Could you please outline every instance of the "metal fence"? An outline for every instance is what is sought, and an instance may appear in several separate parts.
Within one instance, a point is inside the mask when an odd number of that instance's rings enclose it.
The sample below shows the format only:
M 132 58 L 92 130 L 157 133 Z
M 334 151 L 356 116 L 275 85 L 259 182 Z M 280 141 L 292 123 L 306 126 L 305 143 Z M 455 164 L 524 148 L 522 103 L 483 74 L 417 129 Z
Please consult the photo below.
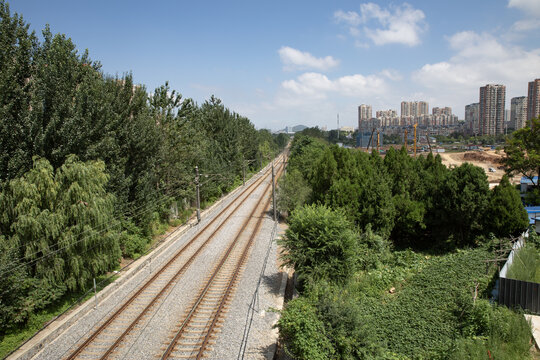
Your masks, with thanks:
M 540 284 L 518 280 L 505 278 L 501 277 L 499 285 L 499 303 L 511 308 L 518 307 L 518 306 L 531 313 L 540 314 Z
M 528 232 L 521 236 L 519 240 L 515 243 L 506 263 L 500 273 L 500 277 L 498 287 L 498 297 L 499 303 L 511 308 L 520 307 L 528 312 L 540 314 L 540 284 L 507 278 L 506 276 L 509 268 L 512 264 L 517 250 L 524 246 L 524 238 L 528 237 Z

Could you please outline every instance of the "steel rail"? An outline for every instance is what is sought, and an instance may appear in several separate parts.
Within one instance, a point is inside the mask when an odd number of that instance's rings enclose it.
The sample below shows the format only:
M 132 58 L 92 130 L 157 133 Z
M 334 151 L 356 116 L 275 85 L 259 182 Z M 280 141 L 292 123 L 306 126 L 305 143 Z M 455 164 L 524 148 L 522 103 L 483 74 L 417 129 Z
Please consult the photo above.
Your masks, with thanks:
M 259 207 L 256 205 L 250 214 L 243 223 L 240 231 L 239 231 L 204 287 L 200 293 L 197 299 L 169 344 L 161 358 L 163 360 L 169 358 L 192 318 L 195 314 L 199 305 L 204 299 L 214 280 L 223 268 L 231 253 L 237 244 L 237 241 L 243 233 L 249 222 L 253 220 L 253 216 Z M 246 245 L 243 250 L 239 260 L 237 261 L 233 275 L 229 279 L 227 287 L 222 295 L 216 311 L 211 319 L 211 323 L 204 338 L 195 359 L 201 358 L 209 341 L 212 336 L 221 313 L 231 293 L 242 266 L 246 259 L 254 240 L 260 229 L 264 217 L 260 216 L 257 221 L 254 229 L 251 233 Z M 262 215 L 266 212 L 271 202 L 271 197 L 269 197 L 264 205 Z M 283 162 L 277 175 L 276 179 L 280 177 L 283 172 L 284 165 Z M 268 192 L 272 184 L 267 185 L 264 193 Z
M 72 353 L 65 359 L 70 360 L 74 359 L 79 355 L 131 304 L 136 300 L 141 293 L 145 290 L 175 261 L 203 234 L 227 211 L 230 209 L 233 204 L 238 203 L 232 211 L 216 229 L 210 234 L 208 238 L 197 250 L 175 275 L 171 279 L 137 317 L 120 336 L 115 342 L 100 359 L 106 359 L 111 353 L 154 304 L 155 300 L 158 300 L 174 282 L 185 270 L 208 243 L 240 206 L 257 188 L 262 183 L 266 177 L 270 176 L 270 169 L 267 169 L 264 174 L 245 189 L 223 209 L 207 224 L 188 242 L 172 256 L 170 260 L 164 265 L 141 287 L 114 313 L 97 329 Z

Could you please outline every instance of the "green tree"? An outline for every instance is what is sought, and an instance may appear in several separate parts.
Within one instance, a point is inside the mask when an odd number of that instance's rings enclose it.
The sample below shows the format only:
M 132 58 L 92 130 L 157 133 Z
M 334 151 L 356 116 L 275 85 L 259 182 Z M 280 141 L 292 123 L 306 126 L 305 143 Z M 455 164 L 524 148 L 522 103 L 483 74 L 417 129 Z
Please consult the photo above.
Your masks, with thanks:
M 306 298 L 299 298 L 289 302 L 282 313 L 277 324 L 281 338 L 285 341 L 286 347 L 286 351 L 299 360 L 325 360 L 333 357 L 334 351 L 332 345 L 326 335 L 324 323 L 318 318 L 316 310 Z
M 112 269 L 118 264 L 120 253 L 118 242 L 118 228 L 113 221 L 114 197 L 105 190 L 108 179 L 103 162 L 81 162 L 71 155 L 62 166 L 55 171 L 46 159 L 35 159 L 33 168 L 22 177 L 9 182 L 0 196 L 0 232 L 4 237 L 2 247 L 15 256 L 0 265 L 3 274 L 20 271 L 27 275 L 18 280 L 18 284 L 27 299 L 13 306 L 24 315 L 12 320 L 23 321 L 32 310 L 41 308 L 60 297 L 67 290 L 75 290 L 87 288 L 92 278 Z M 4 291 L 14 285 L 4 283 Z
M 408 155 L 404 147 L 399 151 L 390 148 L 384 159 L 384 165 L 390 181 L 393 196 L 392 201 L 396 210 L 396 214 L 395 221 L 391 236 L 396 244 L 403 246 L 411 246 L 418 245 L 419 241 L 425 228 L 424 217 L 426 212 L 424 203 L 425 199 L 425 191 L 421 178 L 423 170 L 421 162 L 423 158 L 415 159 Z
M 540 184 L 538 180 L 535 181 L 534 177 L 540 175 L 540 118 L 531 119 L 528 123 L 527 126 L 514 132 L 511 138 L 508 139 L 504 148 L 506 155 L 503 160 L 505 170 L 508 175 L 522 174 L 532 182 L 535 191 L 540 197 Z
M 488 213 L 489 195 L 489 188 L 486 175 L 484 170 L 468 163 L 465 163 L 451 171 L 447 178 L 441 194 L 442 196 L 441 205 L 444 212 L 444 226 L 443 230 L 447 236 L 452 236 L 455 245 L 462 246 L 474 244 L 474 236 L 480 234 L 483 228 L 484 220 Z
M 504 237 L 517 235 L 526 229 L 529 223 L 528 215 L 523 206 L 518 192 L 509 182 L 507 175 L 504 175 L 499 185 L 495 187 L 491 194 L 489 205 L 489 216 L 486 217 L 486 228 L 490 229 L 497 237 Z
M 309 279 L 331 279 L 335 281 L 342 281 L 350 277 L 355 269 L 355 252 L 358 236 L 352 229 L 352 225 L 341 212 L 332 210 L 325 206 L 305 206 L 294 211 L 290 219 L 289 227 L 281 243 L 284 249 L 282 257 L 286 264 L 294 267 L 302 281 Z
M 327 192 L 338 175 L 338 166 L 331 149 L 327 147 L 317 163 L 314 166 L 314 173 L 311 182 L 313 190 L 313 201 L 324 201 Z
M 439 242 L 444 241 L 446 236 L 445 231 L 446 211 L 444 203 L 444 190 L 447 178 L 451 171 L 442 163 L 441 157 L 438 153 L 435 157 L 430 152 L 422 164 L 420 182 L 423 189 L 423 194 L 422 203 L 425 209 L 424 219 L 425 229 L 425 237 L 417 239 L 416 244 L 425 247 L 429 247 L 435 245 Z
M 294 169 L 283 176 L 279 181 L 277 191 L 277 206 L 280 211 L 291 214 L 293 210 L 302 206 L 307 202 L 311 194 L 311 189 L 306 181 L 298 170 Z
M 33 80 L 34 58 L 38 49 L 37 39 L 34 33 L 29 33 L 28 26 L 20 15 L 15 14 L 11 16 L 8 3 L 0 0 L 0 120 L 0 182 L 20 176 L 32 166 L 31 150 L 33 146 L 33 140 L 30 135 L 31 127 L 29 120 L 29 113 Z
M 275 141 L 277 145 L 279 150 L 283 150 L 286 146 L 288 143 L 290 138 L 288 134 L 283 133 L 279 133 L 275 138 Z
M 296 134 L 291 145 L 290 156 L 288 162 L 288 170 L 297 169 L 308 182 L 311 182 L 314 176 L 314 164 L 318 162 L 325 149 L 326 145 L 322 140 L 309 137 L 301 134 Z
M 299 133 L 305 136 L 314 137 L 312 138 L 326 139 L 326 132 L 322 130 L 317 127 L 313 127 L 309 128 L 306 128 L 304 129 Z M 294 135 L 296 136 L 298 133 Z

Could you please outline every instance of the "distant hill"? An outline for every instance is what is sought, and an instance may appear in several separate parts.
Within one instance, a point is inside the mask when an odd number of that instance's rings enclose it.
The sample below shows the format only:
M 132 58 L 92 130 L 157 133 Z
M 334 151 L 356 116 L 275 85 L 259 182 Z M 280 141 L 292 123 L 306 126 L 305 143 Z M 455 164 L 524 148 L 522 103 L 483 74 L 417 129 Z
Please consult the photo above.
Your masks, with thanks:
M 278 133 L 281 132 L 292 132 L 294 133 L 299 132 L 307 128 L 307 126 L 301 125 L 297 125 L 292 127 L 287 127 L 284 129 L 278 131 Z
M 298 126 L 293 126 L 292 129 L 293 132 L 299 132 L 307 128 L 307 126 L 301 125 L 296 125 Z

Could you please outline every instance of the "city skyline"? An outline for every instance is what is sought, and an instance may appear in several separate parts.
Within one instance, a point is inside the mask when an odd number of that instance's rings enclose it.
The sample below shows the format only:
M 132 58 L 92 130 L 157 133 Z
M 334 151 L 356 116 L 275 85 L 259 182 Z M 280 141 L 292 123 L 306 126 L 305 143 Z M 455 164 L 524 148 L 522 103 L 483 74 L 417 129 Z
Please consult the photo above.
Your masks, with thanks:
M 372 104 L 373 109 L 397 109 L 401 101 L 420 99 L 436 106 L 449 106 L 463 120 L 465 105 L 476 101 L 479 86 L 492 83 L 506 84 L 506 108 L 510 109 L 510 98 L 527 95 L 527 82 L 540 77 L 540 2 L 527 0 L 502 0 L 471 2 L 460 0 L 451 4 L 421 0 L 393 3 L 350 1 L 336 3 L 300 1 L 292 3 L 281 1 L 263 4 L 242 1 L 197 3 L 159 2 L 150 6 L 142 1 L 81 3 L 64 0 L 41 1 L 30 0 L 22 2 L 10 2 L 11 11 L 20 13 L 38 35 L 47 23 L 53 32 L 72 38 L 80 54 L 87 48 L 91 58 L 100 62 L 104 72 L 113 76 L 132 72 L 136 83 L 146 85 L 149 92 L 168 81 L 172 88 L 200 103 L 214 95 L 222 100 L 230 109 L 250 118 L 258 128 L 280 129 L 292 123 L 333 127 L 338 112 L 342 126 L 356 125 L 358 103 Z
M 479 102 L 465 105 L 464 118 L 460 119 L 464 121 L 465 131 L 471 134 L 482 135 L 495 135 L 504 133 L 509 129 L 517 130 L 526 126 L 527 121 L 540 115 L 540 78 L 528 82 L 528 95 L 510 98 L 510 108 L 506 107 L 507 100 L 506 95 L 506 86 L 502 84 L 488 84 L 480 87 Z M 396 126 L 409 126 L 415 123 L 419 125 L 435 127 L 458 124 L 458 117 L 452 113 L 452 107 L 432 107 L 432 114 L 429 114 L 429 103 L 424 101 L 402 101 L 399 117 L 396 110 L 376 110 L 376 117 L 367 117 L 366 109 L 371 114 L 372 105 L 364 104 L 358 107 L 358 128 L 362 128 L 362 123 L 368 121 L 371 125 L 375 119 L 379 122 L 377 127 Z

